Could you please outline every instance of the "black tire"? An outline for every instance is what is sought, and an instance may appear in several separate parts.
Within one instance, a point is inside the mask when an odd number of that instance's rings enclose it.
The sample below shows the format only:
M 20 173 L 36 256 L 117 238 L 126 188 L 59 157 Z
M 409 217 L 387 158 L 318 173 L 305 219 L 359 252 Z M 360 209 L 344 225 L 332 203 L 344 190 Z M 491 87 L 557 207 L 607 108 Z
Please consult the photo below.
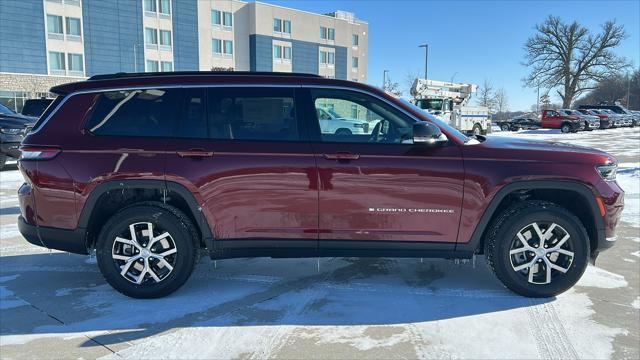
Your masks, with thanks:
M 501 125 L 501 130 L 504 131 L 510 131 L 510 129 L 509 125 L 505 124 Z
M 571 125 L 566 123 L 561 125 L 561 132 L 564 133 L 568 133 L 572 131 L 572 127 L 570 126 Z
M 511 130 L 515 132 L 519 131 L 521 128 L 517 126 L 512 126 Z
M 482 129 L 481 125 L 476 123 L 473 127 L 472 130 L 472 135 L 482 135 Z
M 352 135 L 352 131 L 350 129 L 340 128 L 341 129 L 337 129 L 335 133 L 337 135 Z
M 111 217 L 103 227 L 99 235 L 96 246 L 96 255 L 99 267 L 106 281 L 118 291 L 125 295 L 135 298 L 156 298 L 165 296 L 173 292 L 185 283 L 190 276 L 197 260 L 199 239 L 197 231 L 189 218 L 178 209 L 161 203 L 145 202 L 126 207 Z M 157 282 L 152 278 L 150 273 L 140 274 L 143 280 L 141 284 L 134 283 L 128 271 L 126 277 L 121 274 L 122 264 L 112 257 L 112 250 L 117 249 L 114 245 L 117 235 L 126 239 L 132 236 L 122 235 L 129 231 L 129 225 L 136 223 L 153 223 L 153 231 L 163 231 L 169 233 L 176 252 L 172 255 L 167 255 L 163 258 L 174 268 L 170 270 L 163 265 L 155 269 L 170 271 Z M 159 257 L 153 252 L 150 257 L 133 261 L 129 269 L 135 271 L 136 266 L 143 266 L 139 262 L 159 265 Z M 140 241 L 144 242 L 145 233 L 140 232 Z M 134 252 L 133 256 L 137 250 L 127 246 Z M 143 253 L 139 250 L 137 256 Z M 155 277 L 159 274 L 154 272 Z
M 508 288 L 518 294 L 529 297 L 550 297 L 561 293 L 571 288 L 580 279 L 587 267 L 590 252 L 588 235 L 581 221 L 574 215 L 564 208 L 548 201 L 524 201 L 511 206 L 502 212 L 492 223 L 485 240 L 485 253 L 487 264 L 501 282 Z M 516 271 L 513 262 L 516 255 L 509 254 L 517 240 L 517 234 L 534 222 L 539 223 L 551 222 L 557 225 L 554 229 L 561 229 L 571 236 L 565 243 L 574 254 L 569 264 L 565 263 L 567 271 L 563 273 L 554 269 L 550 270 L 555 276 L 548 284 L 538 284 L 530 283 L 528 275 L 533 268 Z M 532 256 L 531 260 L 536 267 L 535 276 L 542 275 L 546 277 L 546 271 L 540 274 L 541 266 L 546 267 L 547 260 L 538 259 L 533 251 L 520 251 L 517 256 Z M 557 260 L 569 260 L 557 256 Z M 540 266 L 535 264 L 541 262 Z
M 0 154 L 0 171 L 3 170 L 6 163 L 7 156 L 4 154 Z

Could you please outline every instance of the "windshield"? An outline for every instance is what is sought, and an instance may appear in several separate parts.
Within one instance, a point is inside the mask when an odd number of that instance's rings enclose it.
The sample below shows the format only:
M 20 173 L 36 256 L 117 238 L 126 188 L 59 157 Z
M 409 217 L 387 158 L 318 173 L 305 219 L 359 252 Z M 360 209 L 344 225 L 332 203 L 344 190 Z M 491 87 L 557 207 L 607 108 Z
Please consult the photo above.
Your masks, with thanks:
M 14 113 L 13 111 L 4 105 L 2 104 L 0 104 L 0 114 L 11 115 L 15 114 Z
M 563 115 L 575 115 L 571 110 L 561 109 L 563 110 L 559 110 L 559 112 Z
M 416 101 L 416 106 L 419 108 L 423 110 L 427 110 L 440 111 L 443 109 L 443 100 L 441 99 L 420 99 Z
M 333 118 L 343 118 L 343 117 L 332 109 L 327 109 L 326 112 L 332 115 Z
M 472 138 L 466 136 L 456 129 L 445 122 L 437 118 L 431 114 L 403 98 L 399 98 L 398 100 L 412 108 L 417 110 L 424 114 L 430 121 L 434 123 L 442 129 L 445 129 L 449 134 L 466 143 Z

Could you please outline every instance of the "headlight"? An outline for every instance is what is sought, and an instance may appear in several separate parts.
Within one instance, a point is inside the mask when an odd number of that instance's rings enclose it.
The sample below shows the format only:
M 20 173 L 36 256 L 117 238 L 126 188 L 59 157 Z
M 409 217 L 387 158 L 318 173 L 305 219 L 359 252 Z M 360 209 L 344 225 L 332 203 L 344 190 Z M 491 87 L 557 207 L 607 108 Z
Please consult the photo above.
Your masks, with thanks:
M 4 134 L 11 135 L 17 135 L 21 133 L 23 129 L 21 128 L 0 128 L 0 132 Z
M 601 165 L 596 167 L 597 170 L 600 175 L 604 180 L 611 181 L 616 180 L 617 168 L 617 164 L 612 164 L 608 165 Z

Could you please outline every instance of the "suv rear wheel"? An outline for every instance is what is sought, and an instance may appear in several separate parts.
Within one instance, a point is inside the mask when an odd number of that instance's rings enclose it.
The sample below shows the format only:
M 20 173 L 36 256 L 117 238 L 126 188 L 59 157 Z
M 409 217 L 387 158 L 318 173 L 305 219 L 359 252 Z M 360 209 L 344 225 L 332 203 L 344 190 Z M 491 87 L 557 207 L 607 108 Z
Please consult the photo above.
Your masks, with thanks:
M 125 208 L 110 218 L 100 232 L 96 247 L 96 254 L 100 270 L 108 283 L 121 293 L 136 298 L 156 298 L 170 294 L 186 282 L 193 270 L 197 257 L 197 233 L 190 219 L 177 209 L 160 203 L 145 203 Z
M 580 278 L 588 265 L 589 241 L 585 228 L 577 217 L 565 209 L 553 203 L 544 201 L 526 201 L 512 206 L 499 215 L 490 228 L 485 245 L 485 253 L 488 265 L 497 277 L 506 287 L 519 294 L 530 297 L 548 297 L 562 293 L 574 285 Z

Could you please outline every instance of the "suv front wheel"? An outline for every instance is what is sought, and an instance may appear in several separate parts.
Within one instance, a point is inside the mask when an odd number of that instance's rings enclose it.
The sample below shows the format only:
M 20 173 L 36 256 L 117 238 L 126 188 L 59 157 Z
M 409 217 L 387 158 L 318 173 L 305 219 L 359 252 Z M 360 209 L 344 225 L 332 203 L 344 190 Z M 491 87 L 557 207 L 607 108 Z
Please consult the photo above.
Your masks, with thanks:
M 506 287 L 519 294 L 530 297 L 550 297 L 561 293 L 572 287 L 582 276 L 588 264 L 589 240 L 586 230 L 578 218 L 567 210 L 553 203 L 544 201 L 526 201 L 511 206 L 498 216 L 493 223 L 485 242 L 485 253 L 488 265 L 497 277 Z
M 124 208 L 109 219 L 100 233 L 96 246 L 96 254 L 100 270 L 107 282 L 120 292 L 133 298 L 156 298 L 170 294 L 186 282 L 193 270 L 197 257 L 197 233 L 191 220 L 176 208 L 159 203 L 145 203 Z

